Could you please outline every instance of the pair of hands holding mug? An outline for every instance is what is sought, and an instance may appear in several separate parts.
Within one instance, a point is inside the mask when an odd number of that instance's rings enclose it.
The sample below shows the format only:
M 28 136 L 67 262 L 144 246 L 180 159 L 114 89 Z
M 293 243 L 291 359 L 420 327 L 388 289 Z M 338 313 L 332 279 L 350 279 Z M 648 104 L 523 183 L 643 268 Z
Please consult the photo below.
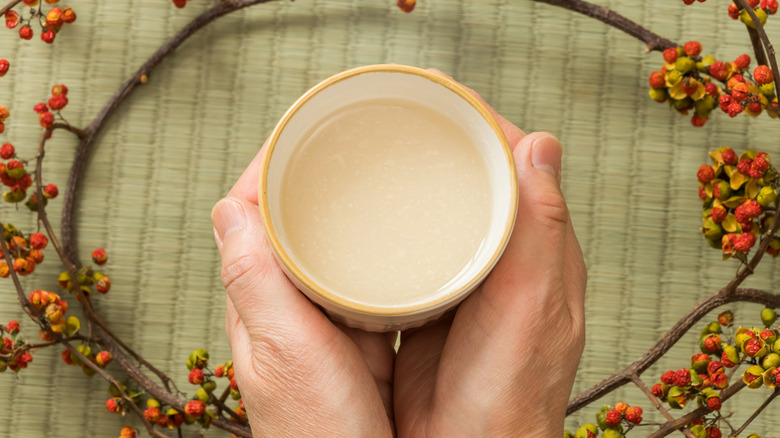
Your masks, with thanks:
M 398 353 L 393 349 L 397 334 L 372 333 L 335 324 L 295 288 L 277 264 L 263 228 L 257 203 L 260 158 L 258 154 L 225 198 L 216 203 L 212 215 L 216 241 L 222 260 L 222 278 L 227 292 L 226 329 L 233 356 L 235 374 L 255 437 L 562 437 L 566 407 L 584 344 L 584 295 L 587 272 L 560 187 L 562 147 L 556 138 L 546 133 L 526 134 L 491 109 L 512 147 L 521 189 L 516 224 L 504 253 L 485 281 L 455 311 L 428 326 L 402 331 Z

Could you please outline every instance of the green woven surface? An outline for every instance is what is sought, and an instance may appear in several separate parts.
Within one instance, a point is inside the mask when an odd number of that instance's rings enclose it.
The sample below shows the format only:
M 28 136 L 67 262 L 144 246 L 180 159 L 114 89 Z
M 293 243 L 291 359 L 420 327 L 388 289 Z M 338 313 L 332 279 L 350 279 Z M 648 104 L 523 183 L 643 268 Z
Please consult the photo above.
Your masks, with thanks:
M 700 205 L 696 197 L 695 169 L 708 159 L 707 150 L 721 146 L 752 147 L 780 154 L 774 141 L 780 131 L 768 118 L 730 120 L 719 112 L 703 130 L 646 97 L 647 75 L 660 66 L 660 55 L 646 55 L 637 41 L 596 21 L 531 1 L 421 0 L 413 14 L 401 14 L 390 0 L 355 1 L 300 0 L 256 6 L 227 16 L 199 33 L 163 65 L 111 120 L 93 156 L 78 210 L 78 233 L 83 258 L 98 245 L 110 249 L 113 291 L 94 301 L 112 328 L 149 360 L 172 374 L 182 387 L 187 387 L 184 362 L 191 349 L 206 346 L 218 362 L 230 357 L 223 329 L 224 301 L 209 217 L 211 206 L 224 194 L 254 155 L 277 119 L 299 94 L 323 78 L 354 65 L 388 62 L 437 67 L 478 91 L 504 115 L 529 132 L 547 129 L 562 138 L 565 148 L 563 185 L 590 272 L 587 303 L 588 338 L 574 392 L 585 389 L 639 357 L 690 306 L 726 283 L 737 267 L 706 246 L 698 234 Z M 75 126 L 88 123 L 120 84 L 165 40 L 213 1 L 193 1 L 185 10 L 174 9 L 169 0 L 73 1 L 79 20 L 64 29 L 53 46 L 20 40 L 11 30 L 0 31 L 0 57 L 12 60 L 12 71 L 0 81 L 0 102 L 13 111 L 3 141 L 12 141 L 30 157 L 39 131 L 32 106 L 47 97 L 50 84 L 67 83 L 71 102 L 64 113 Z M 0 376 L 0 437 L 117 436 L 120 425 L 140 423 L 105 413 L 106 384 L 98 378 L 87 379 L 76 369 L 62 366 L 58 351 L 41 352 L 18 379 L 8 372 Z M 716 56 L 731 59 L 746 50 L 747 36 L 725 14 L 725 1 L 682 7 L 680 0 L 646 2 L 601 0 L 606 5 L 676 41 L 698 38 Z M 46 179 L 64 185 L 75 140 L 58 132 L 47 151 Z M 696 346 L 691 336 L 647 374 L 650 385 L 663 370 L 684 367 Z M 31 324 L 23 319 L 8 281 L 0 295 L 0 322 L 19 317 L 32 338 Z M 53 288 L 59 266 L 46 262 L 25 284 L 30 288 Z M 624 400 L 644 406 L 647 420 L 658 419 L 645 397 L 632 388 L 603 399 L 608 403 Z M 759 390 L 741 397 L 732 422 L 742 422 L 768 392 Z M 776 291 L 780 283 L 771 260 L 747 284 Z M 777 405 L 749 430 L 777 435 Z M 5 207 L 2 216 L 31 227 L 31 216 Z M 738 317 L 756 319 L 759 306 L 735 306 Z M 586 409 L 569 421 L 592 421 L 593 409 Z M 57 200 L 50 209 L 55 217 L 62 202 Z

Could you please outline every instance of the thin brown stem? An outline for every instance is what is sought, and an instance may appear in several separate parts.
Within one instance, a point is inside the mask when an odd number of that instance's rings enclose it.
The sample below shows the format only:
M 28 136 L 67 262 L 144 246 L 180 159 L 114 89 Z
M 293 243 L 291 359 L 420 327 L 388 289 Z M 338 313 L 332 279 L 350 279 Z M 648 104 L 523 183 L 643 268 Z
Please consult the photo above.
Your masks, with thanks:
M 210 394 L 210 400 L 218 409 L 218 413 L 226 412 L 232 419 L 240 424 L 244 425 L 248 424 L 246 420 L 240 416 L 235 412 L 224 404 L 224 400 L 219 399 L 212 394 Z
M 698 303 L 695 307 L 690 310 L 651 348 L 632 364 L 570 400 L 567 409 L 567 416 L 601 397 L 630 382 L 633 375 L 640 375 L 657 361 L 695 324 L 715 308 L 734 302 L 751 302 L 765 305 L 771 307 L 780 307 L 780 296 L 762 290 L 742 288 L 736 289 L 727 296 L 724 288 Z
M 665 418 L 670 421 L 674 421 L 674 418 L 664 406 L 660 402 L 657 398 L 637 374 L 631 375 L 631 381 L 644 393 L 654 406 L 662 415 Z M 686 436 L 689 436 L 689 438 L 696 438 L 691 435 L 689 431 L 685 430 Z
M 677 47 L 678 44 L 660 36 L 629 19 L 615 12 L 608 8 L 581 0 L 533 0 L 540 3 L 544 3 L 568 9 L 598 20 L 624 32 L 645 43 L 647 51 L 662 51 L 668 48 Z
M 737 436 L 744 431 L 755 418 L 780 394 L 780 389 L 776 388 L 772 393 L 756 410 L 732 435 Z
M 0 9 L 0 15 L 4 15 L 14 7 L 18 4 L 23 0 L 13 0 L 1 8 Z

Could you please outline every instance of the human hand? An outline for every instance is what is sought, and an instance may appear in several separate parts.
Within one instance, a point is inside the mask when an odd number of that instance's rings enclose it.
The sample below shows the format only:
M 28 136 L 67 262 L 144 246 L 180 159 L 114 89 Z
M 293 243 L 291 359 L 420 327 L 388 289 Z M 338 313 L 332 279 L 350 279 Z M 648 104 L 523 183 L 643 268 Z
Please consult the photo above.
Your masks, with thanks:
M 459 308 L 455 314 L 428 327 L 405 331 L 397 358 L 391 346 L 392 335 L 375 334 L 334 325 L 291 284 L 277 264 L 264 233 L 257 206 L 258 155 L 225 199 L 219 202 L 212 213 L 216 239 L 223 262 L 222 277 L 228 292 L 226 326 L 238 382 L 255 436 L 387 436 L 397 427 L 399 436 L 469 436 L 562 436 L 565 409 L 584 342 L 583 298 L 586 274 L 582 257 L 559 186 L 561 146 L 550 134 L 538 133 L 527 135 L 494 112 L 513 148 L 521 186 L 518 220 L 506 251 L 488 278 Z
M 461 304 L 454 315 L 427 327 L 403 331 L 395 365 L 394 399 L 396 428 L 400 437 L 562 437 L 566 407 L 584 344 L 585 331 L 583 302 L 587 276 L 582 255 L 560 187 L 562 150 L 559 141 L 546 132 L 527 135 L 493 111 L 513 149 L 520 186 L 520 196 L 515 227 L 504 254 L 481 286 Z
M 226 330 L 232 352 L 235 374 L 254 437 L 380 437 L 392 435 L 392 385 L 395 335 L 381 334 L 336 326 L 302 294 L 292 284 L 276 262 L 264 231 L 257 203 L 260 158 L 258 154 L 227 196 L 216 204 L 212 213 L 216 241 L 222 260 L 222 278 L 227 291 Z

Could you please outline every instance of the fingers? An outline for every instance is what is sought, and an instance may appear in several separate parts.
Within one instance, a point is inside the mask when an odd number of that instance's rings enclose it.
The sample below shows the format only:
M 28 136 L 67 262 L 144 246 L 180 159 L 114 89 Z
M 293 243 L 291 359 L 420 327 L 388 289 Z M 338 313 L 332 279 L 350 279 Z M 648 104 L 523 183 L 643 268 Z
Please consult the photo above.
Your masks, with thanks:
M 261 332 L 269 327 L 298 327 L 297 320 L 309 318 L 319 320 L 325 318 L 294 286 L 287 278 L 275 260 L 272 250 L 265 236 L 257 206 L 248 200 L 229 197 L 218 201 L 212 212 L 215 236 L 222 260 L 222 279 L 228 295 L 236 310 L 237 314 L 249 331 L 250 335 Z
M 462 84 L 457 83 L 463 88 L 482 103 L 496 120 L 504 133 L 510 146 L 513 147 L 525 136 L 524 132 L 502 116 L 497 112 L 474 90 Z M 434 73 L 452 80 L 454 80 L 452 77 L 434 68 L 429 68 L 428 70 Z

